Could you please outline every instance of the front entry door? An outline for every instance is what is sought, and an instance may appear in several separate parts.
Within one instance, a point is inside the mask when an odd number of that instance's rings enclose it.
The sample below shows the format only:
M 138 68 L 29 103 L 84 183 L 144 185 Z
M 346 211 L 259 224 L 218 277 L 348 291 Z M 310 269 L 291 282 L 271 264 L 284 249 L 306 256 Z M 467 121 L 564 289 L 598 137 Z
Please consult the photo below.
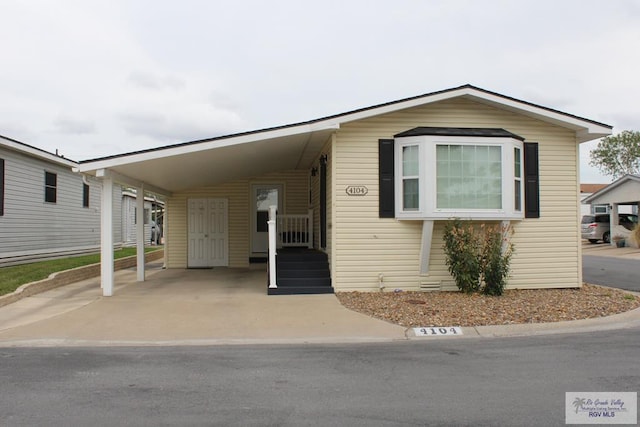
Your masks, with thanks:
M 252 254 L 257 256 L 264 255 L 266 256 L 268 251 L 268 210 L 270 206 L 274 205 L 278 207 L 278 212 L 282 213 L 283 186 L 280 184 L 257 184 L 252 186 L 252 216 L 251 227 L 252 231 L 251 236 L 251 248 Z
M 205 268 L 217 266 L 228 266 L 228 208 L 227 199 L 188 199 L 188 268 Z

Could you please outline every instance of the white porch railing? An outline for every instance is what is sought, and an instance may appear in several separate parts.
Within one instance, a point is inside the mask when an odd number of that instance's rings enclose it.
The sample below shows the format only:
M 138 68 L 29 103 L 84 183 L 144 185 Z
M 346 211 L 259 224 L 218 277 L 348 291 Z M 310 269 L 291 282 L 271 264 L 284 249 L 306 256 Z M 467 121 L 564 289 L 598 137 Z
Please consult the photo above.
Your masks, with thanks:
M 278 238 L 278 242 L 281 247 L 303 247 L 312 248 L 313 244 L 313 210 L 310 209 L 307 215 L 277 215 L 277 221 L 276 225 Z
M 276 277 L 276 254 L 277 248 L 284 247 L 302 247 L 313 248 L 313 210 L 309 210 L 307 215 L 276 215 L 277 206 L 272 206 L 269 208 L 268 231 L 269 251 L 268 249 L 269 288 L 277 288 Z

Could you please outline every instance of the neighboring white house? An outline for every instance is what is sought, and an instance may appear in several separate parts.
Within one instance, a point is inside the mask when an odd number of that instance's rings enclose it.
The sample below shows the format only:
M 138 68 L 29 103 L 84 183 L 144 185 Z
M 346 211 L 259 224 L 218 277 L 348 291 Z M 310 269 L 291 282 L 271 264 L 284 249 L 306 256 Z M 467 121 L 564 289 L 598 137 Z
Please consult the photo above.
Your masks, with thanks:
M 597 204 L 585 203 L 585 200 L 595 193 L 607 187 L 610 184 L 580 184 L 581 215 L 609 213 L 611 207 L 607 204 Z M 637 214 L 637 206 L 625 205 L 621 205 L 619 208 L 619 213 L 632 213 Z
M 0 136 L 0 266 L 27 262 L 32 260 L 58 257 L 88 252 L 96 252 L 100 246 L 100 219 L 101 183 L 94 177 L 88 177 L 72 172 L 77 163 L 58 155 L 47 152 L 7 137 Z M 122 202 L 121 187 L 115 186 L 113 193 L 113 212 L 120 212 Z M 121 223 L 115 222 L 114 227 L 114 243 L 121 244 Z
M 136 214 L 137 210 L 137 197 L 135 192 L 129 191 L 123 191 L 122 196 L 122 241 L 124 246 L 132 246 L 136 244 L 137 228 Z M 145 197 L 144 208 L 144 239 L 145 243 L 155 244 L 159 242 L 157 231 L 152 231 L 152 226 L 156 230 L 162 230 L 164 203 L 152 197 Z

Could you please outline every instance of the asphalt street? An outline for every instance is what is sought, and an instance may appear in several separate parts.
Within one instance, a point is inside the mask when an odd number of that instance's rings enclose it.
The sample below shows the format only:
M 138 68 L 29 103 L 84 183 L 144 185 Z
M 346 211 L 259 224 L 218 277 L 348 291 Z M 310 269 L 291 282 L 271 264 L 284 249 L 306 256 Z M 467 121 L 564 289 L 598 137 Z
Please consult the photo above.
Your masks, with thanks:
M 583 280 L 588 283 L 596 284 L 614 287 L 631 291 L 640 292 L 640 261 L 633 259 L 626 259 L 603 256 L 583 255 Z
M 640 376 L 637 369 L 640 350 L 640 330 L 636 328 L 594 333 L 512 338 L 448 339 L 369 344 L 253 346 L 82 348 L 0 348 L 0 426 L 68 426 L 73 425 L 110 426 L 192 425 L 293 426 L 315 425 L 382 426 L 410 425 L 493 426 L 561 426 L 565 419 L 565 392 L 586 391 L 640 391 Z

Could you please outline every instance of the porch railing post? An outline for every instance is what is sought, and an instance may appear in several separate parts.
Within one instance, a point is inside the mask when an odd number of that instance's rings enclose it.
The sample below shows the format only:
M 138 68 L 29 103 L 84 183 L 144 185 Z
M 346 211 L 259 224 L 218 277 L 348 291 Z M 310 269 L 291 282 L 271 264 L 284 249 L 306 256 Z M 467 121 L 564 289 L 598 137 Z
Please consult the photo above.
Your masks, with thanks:
M 277 288 L 276 279 L 276 246 L 277 242 L 276 223 L 276 214 L 277 206 L 269 206 L 269 218 L 267 222 L 268 226 L 268 242 L 269 240 L 268 249 L 269 275 L 269 288 Z

